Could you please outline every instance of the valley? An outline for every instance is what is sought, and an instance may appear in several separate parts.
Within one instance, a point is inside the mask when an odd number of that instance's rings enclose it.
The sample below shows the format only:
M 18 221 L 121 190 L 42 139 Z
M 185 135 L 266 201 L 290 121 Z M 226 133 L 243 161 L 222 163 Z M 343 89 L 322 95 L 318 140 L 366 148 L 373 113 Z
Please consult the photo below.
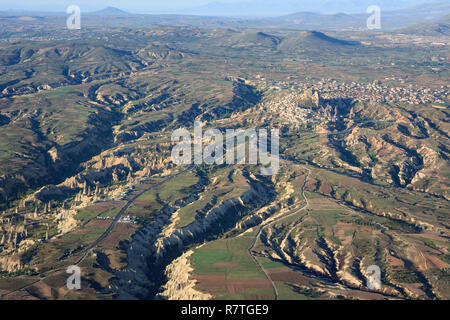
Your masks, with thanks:
M 320 31 L 257 27 L 170 25 L 100 27 L 94 24 L 85 30 L 44 33 L 41 28 L 55 24 L 59 18 L 45 18 L 40 29 L 29 21 L 33 35 L 27 40 L 5 32 L 0 43 L 0 299 L 83 299 L 200 300 L 204 299 L 263 300 L 355 299 L 368 300 L 449 299 L 450 154 L 448 34 L 415 32 L 413 27 L 395 32 Z M 278 129 L 280 133 L 280 164 L 278 172 L 269 176 L 261 175 L 262 164 L 236 163 L 175 165 L 171 153 L 175 145 L 171 134 L 180 127 L 192 131 L 197 120 L 207 129 Z M 66 269 L 73 264 L 82 269 L 81 290 L 68 290 Z M 381 269 L 381 289 L 368 289 L 369 267 L 375 265 Z M 203 137 L 204 146 L 211 142 Z

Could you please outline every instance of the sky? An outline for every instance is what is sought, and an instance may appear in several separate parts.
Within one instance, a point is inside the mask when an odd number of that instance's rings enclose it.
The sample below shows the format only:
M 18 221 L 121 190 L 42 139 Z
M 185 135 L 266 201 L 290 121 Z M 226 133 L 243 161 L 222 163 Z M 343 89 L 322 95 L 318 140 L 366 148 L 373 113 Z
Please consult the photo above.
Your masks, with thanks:
M 46 11 L 54 11 L 61 12 L 65 11 L 68 6 L 74 4 L 79 6 L 84 12 L 98 10 L 110 6 L 119 8 L 128 12 L 146 14 L 177 13 L 185 14 L 218 15 L 245 15 L 250 16 L 287 14 L 296 12 L 307 11 L 327 13 L 334 13 L 341 12 L 350 13 L 363 12 L 370 4 L 379 4 L 382 9 L 390 10 L 430 2 L 448 2 L 449 0 L 0 0 L 0 11 L 11 10 Z
M 150 13 L 154 11 L 169 11 L 179 9 L 183 9 L 208 3 L 212 0 L 125 0 L 127 1 L 121 0 L 0 0 L 0 10 L 17 9 L 29 10 L 64 11 L 70 5 L 78 5 L 82 9 L 89 11 L 98 10 L 110 6 L 136 13 Z

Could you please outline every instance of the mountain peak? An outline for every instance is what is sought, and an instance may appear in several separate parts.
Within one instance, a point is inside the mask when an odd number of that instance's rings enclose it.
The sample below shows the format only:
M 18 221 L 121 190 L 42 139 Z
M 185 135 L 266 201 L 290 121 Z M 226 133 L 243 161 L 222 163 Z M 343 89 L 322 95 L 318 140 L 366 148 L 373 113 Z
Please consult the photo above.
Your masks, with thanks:
M 129 13 L 117 8 L 109 6 L 101 10 L 93 12 L 90 14 L 97 15 L 107 15 L 112 16 L 125 15 L 129 15 Z

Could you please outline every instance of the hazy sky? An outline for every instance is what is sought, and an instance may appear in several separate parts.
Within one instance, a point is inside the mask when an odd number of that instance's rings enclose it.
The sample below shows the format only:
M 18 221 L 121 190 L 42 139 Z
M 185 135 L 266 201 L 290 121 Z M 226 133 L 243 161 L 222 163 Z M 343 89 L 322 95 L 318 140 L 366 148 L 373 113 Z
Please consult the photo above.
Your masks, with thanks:
M 369 4 L 380 4 L 387 9 L 397 8 L 429 2 L 446 2 L 450 0 L 332 0 L 0 0 L 0 10 L 12 10 L 64 11 L 69 5 L 74 4 L 80 6 L 83 11 L 93 11 L 109 6 L 116 7 L 134 13 L 183 13 L 206 14 L 210 13 L 216 15 L 220 14 L 229 15 L 236 11 L 236 15 L 248 15 L 290 13 L 304 11 L 329 12 L 362 12 Z
M 2 10 L 7 9 L 22 9 L 27 8 L 30 10 L 40 10 L 63 11 L 70 5 L 74 4 L 79 6 L 85 10 L 97 10 L 109 6 L 111 6 L 138 13 L 145 11 L 149 13 L 156 10 L 173 10 L 189 8 L 206 4 L 212 2 L 211 0 L 125 0 L 44 0 L 0 0 Z M 247 0 L 220 0 L 220 2 L 242 2 Z

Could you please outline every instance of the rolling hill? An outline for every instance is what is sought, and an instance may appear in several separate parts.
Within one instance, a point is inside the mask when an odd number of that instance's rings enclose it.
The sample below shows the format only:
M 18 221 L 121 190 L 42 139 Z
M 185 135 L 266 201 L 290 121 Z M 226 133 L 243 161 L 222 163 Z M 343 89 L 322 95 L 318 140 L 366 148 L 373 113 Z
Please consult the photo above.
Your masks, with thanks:
M 410 27 L 399 30 L 398 32 L 406 34 L 426 35 L 429 36 L 440 36 L 444 35 L 446 36 L 450 36 L 450 15 L 448 15 L 435 22 L 416 24 Z

